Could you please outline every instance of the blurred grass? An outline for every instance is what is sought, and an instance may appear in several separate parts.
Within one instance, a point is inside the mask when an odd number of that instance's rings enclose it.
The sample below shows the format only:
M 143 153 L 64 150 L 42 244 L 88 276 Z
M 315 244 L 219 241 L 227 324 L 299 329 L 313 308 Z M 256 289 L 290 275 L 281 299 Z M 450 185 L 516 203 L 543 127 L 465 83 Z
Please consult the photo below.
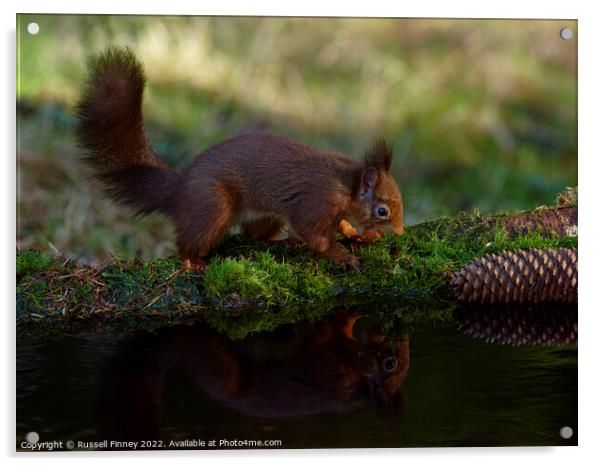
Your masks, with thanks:
M 145 96 L 144 113 L 153 144 L 174 166 L 182 166 L 203 149 L 220 140 L 248 131 L 271 131 L 325 147 L 334 147 L 357 158 L 374 137 L 382 135 L 391 141 L 398 155 L 393 169 L 406 201 L 406 222 L 413 223 L 475 208 L 486 211 L 521 209 L 554 202 L 557 191 L 577 184 L 576 41 L 561 41 L 558 30 L 569 25 L 576 31 L 575 21 L 226 18 L 43 15 L 18 16 L 19 246 L 23 249 L 35 247 L 96 263 L 111 253 L 147 259 L 173 254 L 172 228 L 158 217 L 132 220 L 127 212 L 108 202 L 79 161 L 73 134 L 72 108 L 77 99 L 87 57 L 111 44 L 130 45 L 146 66 L 149 85 Z M 24 31 L 30 21 L 40 24 L 40 34 L 32 36 Z

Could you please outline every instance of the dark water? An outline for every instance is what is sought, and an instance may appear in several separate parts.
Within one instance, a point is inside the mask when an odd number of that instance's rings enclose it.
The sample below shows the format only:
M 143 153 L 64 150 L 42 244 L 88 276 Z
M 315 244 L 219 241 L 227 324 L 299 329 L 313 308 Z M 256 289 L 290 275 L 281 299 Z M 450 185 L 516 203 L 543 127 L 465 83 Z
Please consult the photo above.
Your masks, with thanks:
M 17 449 L 22 449 L 26 433 L 36 431 L 42 441 L 63 441 L 59 449 L 65 449 L 66 441 L 97 441 L 138 441 L 137 447 L 167 447 L 171 441 L 188 441 L 191 447 L 204 440 L 200 448 L 225 447 L 223 440 L 243 442 L 277 440 L 282 448 L 577 445 L 577 379 L 576 312 L 574 308 L 533 314 L 521 310 L 519 317 L 498 311 L 461 311 L 447 322 L 419 324 L 396 341 L 381 335 L 377 325 L 359 312 L 339 313 L 321 321 L 279 327 L 276 331 L 233 341 L 202 323 L 166 327 L 155 332 L 133 331 L 121 335 L 107 331 L 17 344 Z M 573 437 L 564 440 L 558 433 L 563 426 L 572 427 Z M 81 448 L 106 446 L 81 444 Z M 560 342 L 570 344 L 543 346 Z

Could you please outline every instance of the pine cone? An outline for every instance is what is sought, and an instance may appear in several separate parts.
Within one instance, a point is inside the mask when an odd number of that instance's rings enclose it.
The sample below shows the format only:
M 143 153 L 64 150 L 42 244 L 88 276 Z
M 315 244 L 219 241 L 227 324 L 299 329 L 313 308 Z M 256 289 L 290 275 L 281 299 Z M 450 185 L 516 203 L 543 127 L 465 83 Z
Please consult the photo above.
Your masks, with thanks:
M 577 249 L 558 248 L 560 249 L 533 249 L 489 255 L 475 260 L 453 275 L 451 282 L 458 299 L 469 302 L 492 303 L 527 302 L 531 303 L 546 302 L 577 302 Z

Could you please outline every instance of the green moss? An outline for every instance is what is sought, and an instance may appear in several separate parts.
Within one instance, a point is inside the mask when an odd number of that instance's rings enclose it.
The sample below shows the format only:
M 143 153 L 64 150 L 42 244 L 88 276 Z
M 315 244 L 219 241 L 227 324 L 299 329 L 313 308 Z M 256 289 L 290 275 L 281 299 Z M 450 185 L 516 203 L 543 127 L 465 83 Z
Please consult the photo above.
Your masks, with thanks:
M 504 250 L 511 250 L 535 248 L 552 248 L 565 247 L 569 248 L 578 247 L 578 237 L 566 237 L 556 238 L 548 236 L 544 232 L 535 230 L 527 233 L 523 236 L 519 236 L 515 238 L 511 239 L 506 235 L 500 234 L 487 249 L 487 252 L 498 252 Z
M 330 296 L 333 283 L 332 278 L 320 270 L 317 262 L 310 260 L 305 264 L 284 261 L 282 258 L 277 260 L 269 251 L 260 251 L 255 257 L 223 258 L 216 258 L 210 262 L 204 278 L 204 288 L 207 296 L 219 302 L 223 303 L 225 299 L 245 302 L 262 303 L 269 306 L 277 304 L 281 305 L 306 300 L 323 300 Z
M 27 250 L 17 254 L 16 262 L 16 271 L 17 277 L 27 274 L 31 274 L 45 270 L 53 261 L 53 258 L 49 256 L 43 255 L 37 250 Z
M 192 307 L 200 305 L 202 294 L 200 287 L 200 279 L 191 271 L 183 271 L 181 262 L 173 257 L 140 264 L 140 262 L 130 259 L 119 260 L 104 270 L 101 274 L 103 281 L 106 285 L 105 293 L 105 299 L 119 308 L 134 309 L 162 310 L 171 306 L 188 306 Z

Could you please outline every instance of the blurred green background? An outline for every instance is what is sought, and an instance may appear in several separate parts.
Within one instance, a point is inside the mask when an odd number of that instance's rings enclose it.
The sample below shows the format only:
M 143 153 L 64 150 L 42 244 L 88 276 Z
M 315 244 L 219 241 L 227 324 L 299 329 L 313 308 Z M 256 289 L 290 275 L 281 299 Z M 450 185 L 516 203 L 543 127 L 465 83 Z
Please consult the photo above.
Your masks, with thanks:
M 374 137 L 383 136 L 393 144 L 396 154 L 394 173 L 405 199 L 406 223 L 410 224 L 465 210 L 495 211 L 519 209 L 554 203 L 556 193 L 577 183 L 577 42 L 575 21 L 501 20 L 353 19 L 42 15 L 19 15 L 17 22 L 18 69 L 17 112 L 18 134 L 18 246 L 66 255 L 94 264 L 112 254 L 150 258 L 175 253 L 171 226 L 157 216 L 133 220 L 124 209 L 113 206 L 93 182 L 89 170 L 81 164 L 74 136 L 73 108 L 84 76 L 86 58 L 112 44 L 130 46 L 144 64 L 149 78 L 144 105 L 147 128 L 155 148 L 174 166 L 182 166 L 210 144 L 244 132 L 265 131 L 293 137 L 318 146 L 336 148 L 358 159 Z M 559 30 L 570 26 L 576 34 L 571 41 L 561 40 Z M 27 25 L 35 20 L 41 28 L 37 36 L 26 33 Z

